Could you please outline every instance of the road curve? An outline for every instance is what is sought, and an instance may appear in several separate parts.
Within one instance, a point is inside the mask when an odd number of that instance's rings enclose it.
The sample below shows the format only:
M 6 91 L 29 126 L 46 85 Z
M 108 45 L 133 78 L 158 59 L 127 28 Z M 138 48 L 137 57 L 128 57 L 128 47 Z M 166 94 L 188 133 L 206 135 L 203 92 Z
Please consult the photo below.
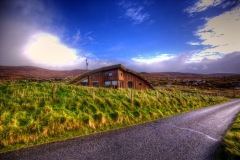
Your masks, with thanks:
M 213 159 L 217 150 L 226 131 L 232 123 L 238 112 L 240 112 L 240 99 L 236 100 L 231 100 L 230 102 L 201 109 L 156 121 L 117 130 L 100 133 L 53 143 L 46 144 L 10 152 L 0 154 L 0 159 L 5 159 L 18 160 L 22 159 L 26 160 L 43 159 L 49 159 L 53 160 L 58 159 L 106 159 L 147 159 L 182 160 L 188 160 L 198 159 L 205 160 Z

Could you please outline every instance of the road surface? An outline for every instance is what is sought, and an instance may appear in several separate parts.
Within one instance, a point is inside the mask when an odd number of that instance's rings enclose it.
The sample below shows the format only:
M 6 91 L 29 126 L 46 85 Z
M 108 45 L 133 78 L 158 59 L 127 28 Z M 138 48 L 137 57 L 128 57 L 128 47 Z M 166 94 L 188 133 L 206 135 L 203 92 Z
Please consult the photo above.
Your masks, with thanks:
M 26 160 L 43 159 L 48 159 L 52 160 L 59 159 L 69 160 L 76 159 L 141 159 L 187 160 L 199 159 L 204 160 L 213 159 L 218 148 L 225 133 L 232 123 L 237 114 L 240 110 L 240 100 L 231 100 L 230 102 L 205 108 L 156 121 L 117 130 L 105 132 L 87 136 L 67 140 L 28 148 L 0 154 L 0 159 L 5 159 L 18 160 L 22 159 Z

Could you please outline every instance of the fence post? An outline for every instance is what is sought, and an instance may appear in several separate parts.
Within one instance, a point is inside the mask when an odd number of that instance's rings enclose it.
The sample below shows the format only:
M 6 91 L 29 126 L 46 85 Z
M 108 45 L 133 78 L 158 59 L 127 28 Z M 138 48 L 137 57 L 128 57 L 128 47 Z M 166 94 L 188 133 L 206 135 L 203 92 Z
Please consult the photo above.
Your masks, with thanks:
M 133 105 L 133 92 L 131 88 L 130 90 L 130 100 Z
M 92 97 L 94 101 L 95 99 L 95 93 L 93 87 L 92 89 Z
M 54 84 L 53 89 L 52 93 L 53 91 L 52 95 L 52 99 L 55 100 L 56 100 L 56 85 Z

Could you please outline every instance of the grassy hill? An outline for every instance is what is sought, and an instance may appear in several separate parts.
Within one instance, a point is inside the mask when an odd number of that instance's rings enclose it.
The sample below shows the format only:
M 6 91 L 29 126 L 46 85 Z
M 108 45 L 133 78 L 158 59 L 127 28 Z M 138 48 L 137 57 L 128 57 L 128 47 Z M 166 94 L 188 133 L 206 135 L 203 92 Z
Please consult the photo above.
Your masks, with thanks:
M 170 116 L 184 112 L 227 101 L 227 99 L 223 97 L 206 96 L 195 93 L 184 93 L 177 90 L 165 90 L 151 91 L 146 91 L 134 90 L 133 101 L 131 104 L 129 89 L 116 89 L 94 88 L 82 87 L 73 85 L 63 84 L 27 82 L 0 82 L 0 145 L 0 152 L 11 150 L 28 146 L 45 143 L 49 142 L 88 134 L 103 131 L 119 128 Z

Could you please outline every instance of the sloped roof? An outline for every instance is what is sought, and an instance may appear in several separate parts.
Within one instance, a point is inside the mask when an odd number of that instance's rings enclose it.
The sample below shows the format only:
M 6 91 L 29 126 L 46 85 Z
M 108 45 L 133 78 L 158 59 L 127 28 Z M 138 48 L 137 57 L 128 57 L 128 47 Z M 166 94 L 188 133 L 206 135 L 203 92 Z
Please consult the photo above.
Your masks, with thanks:
M 122 64 L 119 64 L 115 65 L 104 67 L 89 71 L 81 75 L 76 77 L 68 83 L 72 84 L 76 84 L 80 81 L 84 79 L 93 74 L 100 72 L 102 72 L 115 69 L 120 69 L 128 73 L 130 73 L 140 78 L 146 82 L 148 84 L 154 89 L 155 89 L 146 78 L 142 75 L 132 70 L 125 68 Z

